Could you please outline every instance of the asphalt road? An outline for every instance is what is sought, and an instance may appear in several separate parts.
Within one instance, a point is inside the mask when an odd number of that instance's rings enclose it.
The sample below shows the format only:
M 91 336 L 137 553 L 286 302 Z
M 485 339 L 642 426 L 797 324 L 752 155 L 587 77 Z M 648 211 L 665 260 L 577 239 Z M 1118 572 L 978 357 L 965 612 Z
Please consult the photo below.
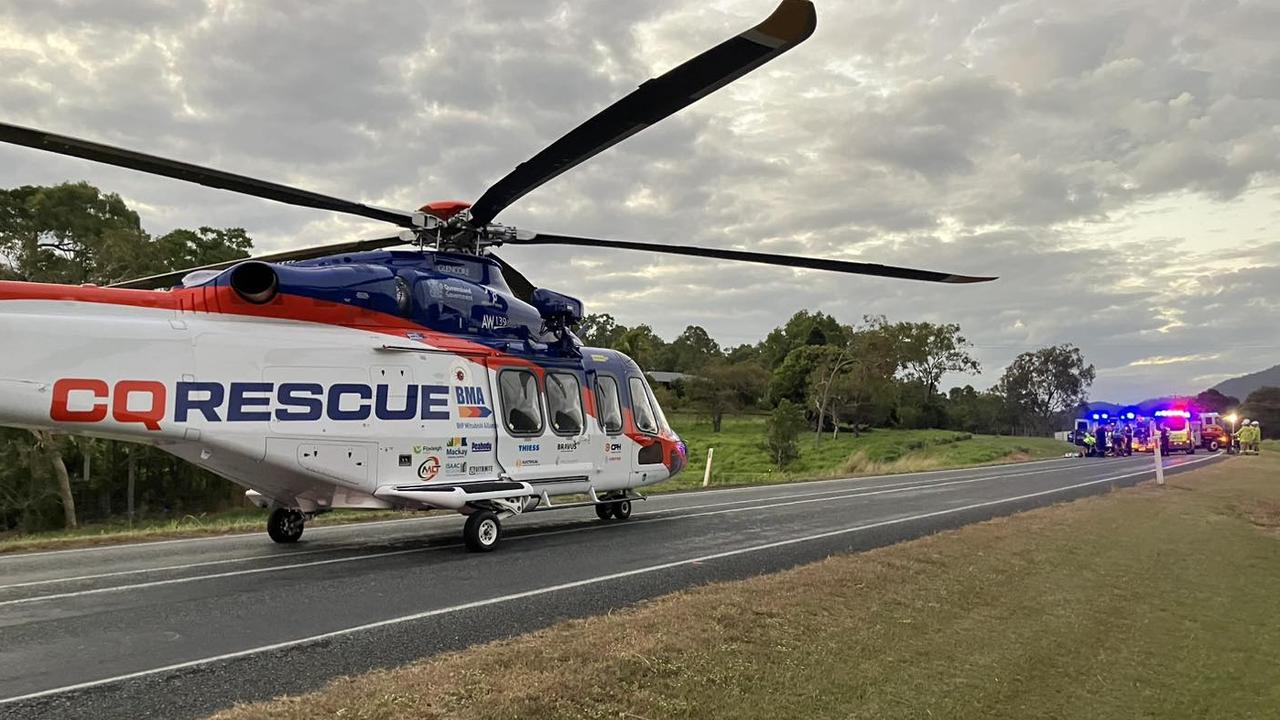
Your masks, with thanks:
M 526 632 L 564 619 L 596 614 L 692 585 L 774 571 L 840 553 L 876 547 L 1001 515 L 1150 480 L 1153 459 L 1142 456 L 1123 459 L 1067 459 L 1000 467 L 655 496 L 637 505 L 630 521 L 601 523 L 590 508 L 532 513 L 506 522 L 504 543 L 494 554 L 469 554 L 461 547 L 459 515 L 308 529 L 297 546 L 275 546 L 263 534 L 0 556 L 0 718 L 198 717 L 233 703 L 316 689 L 331 677 L 406 663 L 436 653 Z M 1217 460 L 1201 455 L 1166 460 L 1172 473 Z

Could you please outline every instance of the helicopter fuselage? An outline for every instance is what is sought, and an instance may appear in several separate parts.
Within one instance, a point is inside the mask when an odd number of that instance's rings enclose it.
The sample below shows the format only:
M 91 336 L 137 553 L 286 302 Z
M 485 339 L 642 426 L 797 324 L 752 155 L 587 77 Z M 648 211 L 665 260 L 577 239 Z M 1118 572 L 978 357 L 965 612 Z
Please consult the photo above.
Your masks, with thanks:
M 337 508 L 446 508 L 464 511 L 492 500 L 525 505 L 566 493 L 608 497 L 667 479 L 685 467 L 685 447 L 667 424 L 637 364 L 617 351 L 579 347 L 566 332 L 552 332 L 546 311 L 511 296 L 495 263 L 483 257 L 378 251 L 272 267 L 275 279 L 258 294 L 233 285 L 235 268 L 168 291 L 144 291 L 0 281 L 0 425 L 149 443 L 246 487 L 258 504 L 316 512 Z M 552 294 L 563 306 L 577 301 Z

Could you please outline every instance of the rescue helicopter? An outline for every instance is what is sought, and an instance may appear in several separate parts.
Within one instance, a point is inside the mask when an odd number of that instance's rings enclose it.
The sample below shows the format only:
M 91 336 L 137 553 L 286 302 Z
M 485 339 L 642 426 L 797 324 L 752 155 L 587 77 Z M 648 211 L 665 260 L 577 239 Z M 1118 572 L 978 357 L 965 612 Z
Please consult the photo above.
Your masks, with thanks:
M 412 211 L 384 208 L 85 140 L 0 122 L 0 141 L 281 202 L 388 222 L 401 230 L 387 237 L 306 248 L 138 279 L 103 287 L 0 282 L 0 425 L 151 444 L 244 487 L 249 500 L 270 511 L 266 533 L 277 543 L 298 542 L 308 519 L 337 508 L 451 510 L 466 516 L 463 537 L 469 550 L 490 551 L 499 544 L 504 519 L 536 510 L 592 505 L 602 520 L 626 520 L 641 488 L 669 479 L 685 468 L 687 448 L 669 425 L 637 363 L 612 349 L 585 347 L 572 329 L 584 317 L 583 303 L 569 295 L 536 286 L 493 252 L 504 246 L 558 245 L 621 249 L 943 283 L 979 283 L 993 279 L 851 261 L 532 232 L 494 222 L 499 213 L 532 190 L 806 41 L 817 25 L 810 0 L 784 0 L 766 20 L 647 82 L 526 160 L 472 202 L 434 202 Z

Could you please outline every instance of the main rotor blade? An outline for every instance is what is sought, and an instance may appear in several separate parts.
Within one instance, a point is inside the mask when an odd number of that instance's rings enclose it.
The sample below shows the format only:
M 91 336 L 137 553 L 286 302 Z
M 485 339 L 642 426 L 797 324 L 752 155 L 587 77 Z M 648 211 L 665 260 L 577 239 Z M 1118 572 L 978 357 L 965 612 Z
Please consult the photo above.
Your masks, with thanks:
M 112 288 L 139 289 L 155 289 L 177 286 L 185 276 L 193 272 L 207 270 L 222 270 L 250 260 L 273 263 L 294 262 L 332 255 L 381 249 L 407 243 L 401 237 L 389 237 L 332 244 L 232 260 L 149 276 L 113 284 L 108 286 Z
M 500 265 L 504 279 L 514 295 L 519 299 L 527 303 L 532 302 L 532 296 L 536 286 L 521 273 L 509 264 L 493 253 L 486 255 Z
M 0 141 L 158 175 L 298 206 L 334 211 L 392 223 L 409 228 L 414 227 L 412 212 L 376 207 L 275 183 L 75 138 L 0 122 Z
M 658 77 L 645 82 L 635 91 L 605 109 L 522 164 L 487 190 L 471 208 L 472 224 L 478 227 L 488 224 L 505 208 L 529 192 L 566 171 L 752 71 L 807 39 L 816 28 L 816 14 L 811 0 L 784 0 L 766 20 Z
M 665 245 L 548 234 L 537 234 L 530 238 L 523 238 L 505 242 L 510 245 L 571 245 L 596 248 L 613 248 L 758 263 L 781 266 L 932 282 L 963 284 L 993 281 L 997 277 L 957 275 L 943 272 L 859 262 L 790 256 L 746 251 L 717 249 L 691 246 Z

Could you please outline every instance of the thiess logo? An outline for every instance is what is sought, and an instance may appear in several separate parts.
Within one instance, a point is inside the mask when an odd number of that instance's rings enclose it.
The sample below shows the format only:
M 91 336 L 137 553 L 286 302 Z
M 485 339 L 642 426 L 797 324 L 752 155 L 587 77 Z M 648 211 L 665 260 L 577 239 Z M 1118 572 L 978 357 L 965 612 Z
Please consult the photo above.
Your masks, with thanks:
M 340 383 L 327 386 L 316 383 L 218 382 L 178 382 L 173 389 L 173 423 L 190 423 L 194 414 L 206 422 L 311 422 L 326 418 L 333 421 L 402 420 L 447 420 L 451 417 L 448 407 L 449 387 L 433 385 L 410 385 L 394 388 L 385 384 L 376 385 Z M 161 382 L 125 380 L 110 386 L 103 380 L 83 378 L 63 378 L 54 383 L 50 411 L 51 420 L 64 423 L 97 423 L 110 416 L 118 423 L 138 423 L 152 431 L 158 431 L 168 408 L 169 389 Z
M 534 443 L 528 443 L 526 444 L 520 444 L 518 447 L 519 452 L 526 453 L 538 452 L 540 449 L 540 444 Z

